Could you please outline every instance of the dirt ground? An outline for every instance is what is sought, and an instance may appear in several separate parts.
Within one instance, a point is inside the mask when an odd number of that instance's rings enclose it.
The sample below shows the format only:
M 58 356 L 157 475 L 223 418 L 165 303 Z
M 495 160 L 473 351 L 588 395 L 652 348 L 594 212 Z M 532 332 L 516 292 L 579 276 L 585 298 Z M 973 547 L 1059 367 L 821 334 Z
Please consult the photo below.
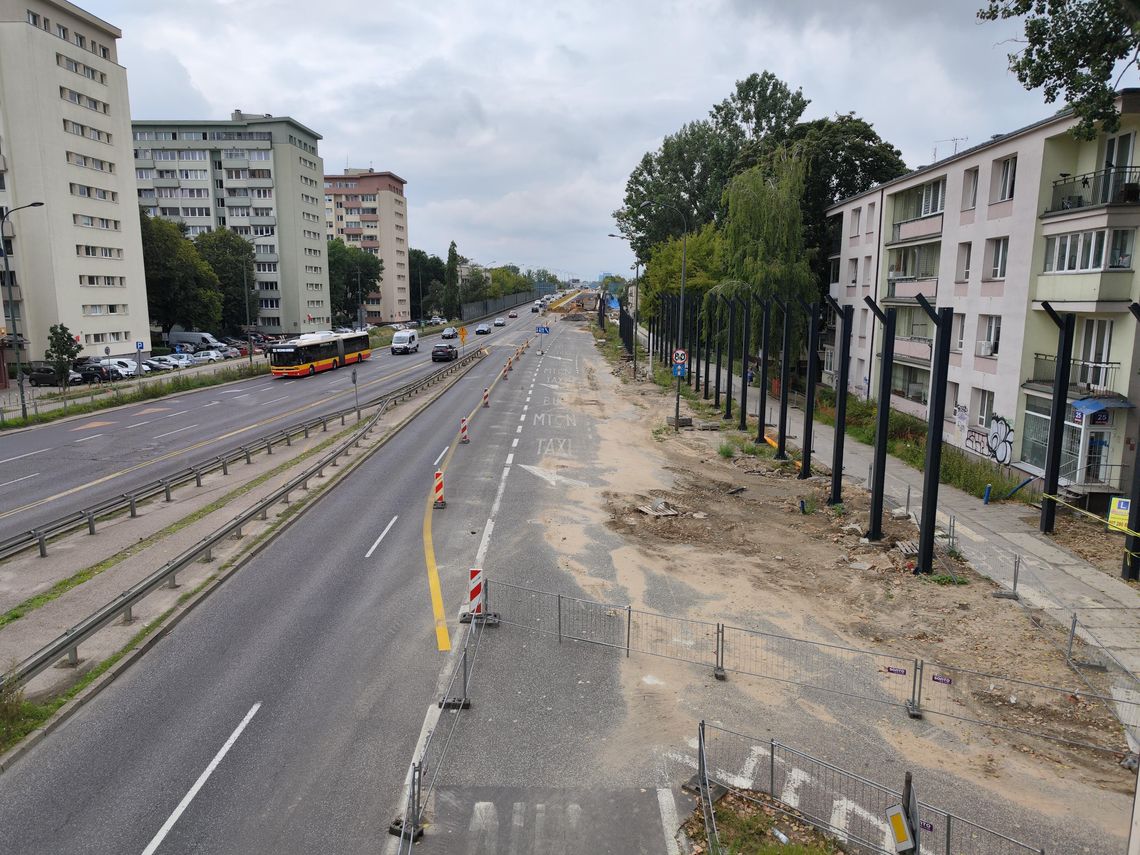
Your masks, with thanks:
M 769 632 L 908 657 L 1049 686 L 1080 687 L 1053 635 L 1037 626 L 1038 618 L 1020 604 L 990 596 L 996 586 L 941 549 L 939 583 L 913 574 L 895 540 L 919 540 L 911 520 L 886 520 L 884 545 L 861 543 L 869 499 L 861 485 L 845 483 L 843 507 L 827 507 L 829 476 L 798 480 L 794 467 L 763 457 L 717 453 L 729 432 L 664 429 L 674 399 L 649 383 L 629 384 L 628 364 L 606 376 L 588 376 L 589 390 L 566 403 L 597 419 L 598 451 L 608 488 L 570 490 L 577 521 L 553 520 L 546 534 L 590 596 L 613 602 L 609 581 L 594 576 L 576 556 L 590 541 L 586 525 L 602 523 L 626 544 L 612 553 L 618 584 L 636 607 L 750 628 L 761 615 Z M 984 676 L 968 677 L 955 680 L 960 714 L 1020 729 L 984 727 L 937 715 L 926 719 L 964 743 L 950 771 L 1010 798 L 1012 788 L 1025 804 L 1046 812 L 1058 778 L 1088 790 L 1088 804 L 1096 805 L 1096 790 L 1131 794 L 1136 776 L 1118 765 L 1126 749 L 1120 726 L 1102 704 L 1071 694 L 1035 691 Z M 630 681 L 629 697 L 673 703 L 678 715 L 656 710 L 650 722 L 633 717 L 631 732 L 650 723 L 659 733 L 675 726 L 678 740 L 690 735 L 691 721 L 679 714 L 680 693 Z M 923 759 L 937 743 L 908 730 L 905 718 L 869 722 L 908 755 Z M 798 697 L 796 687 L 761 680 L 766 702 L 778 695 L 827 721 L 834 712 Z M 1037 737 L 1037 733 L 1119 748 L 1118 753 L 1095 751 Z M 660 499 L 678 515 L 656 518 L 637 509 Z M 685 665 L 663 661 L 654 670 L 673 673 L 683 686 Z M 674 594 L 675 609 L 661 607 L 660 575 Z M 1119 820 L 1107 806 L 1101 819 L 1110 826 Z M 656 602 L 643 601 L 654 584 Z
M 1080 556 L 1093 566 L 1119 579 L 1126 537 L 1121 533 L 1108 531 L 1107 526 L 1082 516 L 1067 512 L 1062 508 L 1056 517 L 1053 538 L 1056 542 Z M 1025 517 L 1026 523 L 1036 528 L 1039 519 L 1037 515 Z M 1129 581 L 1130 585 L 1137 586 L 1136 582 Z

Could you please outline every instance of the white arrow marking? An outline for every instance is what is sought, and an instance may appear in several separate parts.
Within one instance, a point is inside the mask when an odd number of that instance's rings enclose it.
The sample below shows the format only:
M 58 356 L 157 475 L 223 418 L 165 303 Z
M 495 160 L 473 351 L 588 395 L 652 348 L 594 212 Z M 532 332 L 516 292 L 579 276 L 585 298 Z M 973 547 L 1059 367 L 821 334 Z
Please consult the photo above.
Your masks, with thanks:
M 568 486 L 589 487 L 587 483 L 561 475 L 557 473 L 534 466 L 523 464 L 518 464 L 521 468 L 542 479 L 552 486 L 558 486 L 560 483 Z

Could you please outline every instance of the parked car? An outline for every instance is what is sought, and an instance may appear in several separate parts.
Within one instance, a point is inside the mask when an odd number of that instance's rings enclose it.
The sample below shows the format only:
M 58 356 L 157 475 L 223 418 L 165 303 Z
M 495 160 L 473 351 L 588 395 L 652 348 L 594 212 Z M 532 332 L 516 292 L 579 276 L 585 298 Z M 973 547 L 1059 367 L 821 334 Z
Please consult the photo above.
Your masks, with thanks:
M 165 360 L 174 363 L 175 367 L 180 368 L 188 368 L 195 365 L 192 354 L 180 353 L 176 353 L 166 356 L 156 358 Z
M 440 325 L 446 323 L 446 319 L 438 316 L 433 316 L 430 321 L 431 325 Z
M 483 323 L 476 326 L 475 333 L 477 335 L 485 335 L 491 333 L 491 328 L 487 323 Z
M 44 385 L 57 386 L 63 385 L 61 382 L 62 378 L 55 365 L 48 362 L 34 362 L 24 367 L 23 371 L 30 385 L 36 387 Z M 76 385 L 83 381 L 79 373 L 71 369 L 67 369 L 67 385 Z
M 96 362 L 86 362 L 79 364 L 76 370 L 80 377 L 82 382 L 87 383 L 99 383 L 122 379 L 122 374 L 115 368 L 109 367 Z
M 100 359 L 100 364 L 117 369 L 121 376 L 128 379 L 137 376 L 139 373 L 137 365 L 135 361 L 122 358 L 113 358 Z
M 505 326 L 506 320 L 501 317 L 497 317 L 494 321 L 494 326 L 499 327 Z
M 441 334 L 441 339 L 453 339 L 458 337 L 458 332 L 456 328 L 452 327 L 446 327 Z
M 231 346 L 227 346 L 219 351 L 224 359 L 228 359 L 239 358 L 242 354 L 238 348 Z
M 517 312 L 515 310 L 511 310 L 508 314 L 508 318 L 513 319 L 517 318 L 518 316 Z
M 458 358 L 458 350 L 453 344 L 447 343 L 439 343 L 434 345 L 431 354 L 432 361 L 450 361 Z
M 220 352 L 216 350 L 206 350 L 195 353 L 192 358 L 194 364 L 205 364 L 209 363 L 222 362 L 224 358 Z
M 174 356 L 170 356 L 164 355 L 162 356 L 156 356 L 146 361 L 157 363 L 166 366 L 166 368 L 171 370 L 184 368 L 184 362 Z M 190 364 L 191 360 L 187 359 L 185 364 Z
M 143 364 L 149 368 L 151 372 L 158 373 L 174 370 L 172 366 L 155 358 L 150 358 L 143 361 Z

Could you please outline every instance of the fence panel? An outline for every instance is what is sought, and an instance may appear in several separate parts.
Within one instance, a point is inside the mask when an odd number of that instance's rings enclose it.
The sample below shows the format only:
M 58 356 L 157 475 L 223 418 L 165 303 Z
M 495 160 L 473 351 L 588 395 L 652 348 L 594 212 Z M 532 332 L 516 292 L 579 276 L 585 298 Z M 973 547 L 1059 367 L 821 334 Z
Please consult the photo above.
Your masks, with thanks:
M 629 622 L 629 613 L 627 609 L 618 606 L 603 604 L 564 596 L 560 598 L 562 637 L 613 647 L 626 648 Z
M 724 664 L 726 670 L 815 688 L 878 702 L 904 705 L 910 700 L 914 683 L 915 660 L 771 634 L 725 625 Z
M 484 584 L 487 595 L 487 608 L 497 613 L 503 623 L 517 625 L 528 629 L 555 635 L 559 633 L 559 596 L 552 593 L 534 590 L 488 579 Z
M 715 624 L 671 617 L 632 609 L 631 616 L 630 649 L 637 652 L 713 667 L 716 663 L 717 628 Z

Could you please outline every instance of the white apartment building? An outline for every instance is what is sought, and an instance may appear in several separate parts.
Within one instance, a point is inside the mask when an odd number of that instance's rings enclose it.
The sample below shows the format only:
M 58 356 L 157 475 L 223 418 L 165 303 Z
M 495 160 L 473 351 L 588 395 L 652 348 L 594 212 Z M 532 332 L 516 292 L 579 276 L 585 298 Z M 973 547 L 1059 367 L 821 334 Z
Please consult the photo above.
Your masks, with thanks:
M 83 346 L 83 355 L 125 354 L 150 349 L 150 333 L 130 137 L 131 130 L 126 70 L 116 62 L 119 29 L 64 0 L 0 0 L 0 208 L 12 209 L 40 201 L 43 205 L 13 213 L 2 236 L 12 271 L 12 301 L 8 303 L 8 288 L 0 288 L 5 334 L 15 331 L 29 343 L 22 359 L 43 359 L 51 325 L 64 323 Z
M 254 245 L 256 286 L 259 293 L 258 329 L 269 334 L 297 334 L 330 327 L 331 312 L 321 196 L 323 162 L 317 151 L 320 135 L 289 117 L 248 114 L 236 110 L 228 121 L 134 120 L 133 125 L 134 165 L 139 204 L 151 215 L 185 223 L 191 237 L 216 228 L 229 228 Z
M 374 284 L 365 298 L 366 320 L 371 323 L 411 321 L 409 266 L 409 245 L 407 208 L 404 190 L 407 182 L 392 172 L 376 172 L 370 169 L 346 169 L 344 175 L 324 175 L 326 236 L 328 240 L 340 239 L 350 246 L 356 247 L 379 257 L 383 263 L 382 280 L 378 288 Z
M 1063 486 L 1099 506 L 1129 486 L 1140 425 L 1134 403 L 1140 399 L 1140 380 L 1136 370 L 1138 325 L 1128 308 L 1140 295 L 1134 252 L 1140 217 L 1140 167 L 1133 166 L 1140 123 L 1140 89 L 1120 93 L 1121 131 L 1082 143 L 1067 132 L 1076 123 L 1067 111 L 919 169 L 830 208 L 836 231 L 831 256 L 831 296 L 855 307 L 849 387 L 862 397 L 877 395 L 882 328 L 864 302 L 866 295 L 898 311 L 890 407 L 926 418 L 935 327 L 916 300 L 920 293 L 935 307 L 954 307 L 944 440 L 979 455 L 1039 476 L 1044 469 L 1058 331 L 1043 305 L 1077 316 L 1061 473 Z M 837 341 L 824 346 L 825 377 L 833 383 Z

